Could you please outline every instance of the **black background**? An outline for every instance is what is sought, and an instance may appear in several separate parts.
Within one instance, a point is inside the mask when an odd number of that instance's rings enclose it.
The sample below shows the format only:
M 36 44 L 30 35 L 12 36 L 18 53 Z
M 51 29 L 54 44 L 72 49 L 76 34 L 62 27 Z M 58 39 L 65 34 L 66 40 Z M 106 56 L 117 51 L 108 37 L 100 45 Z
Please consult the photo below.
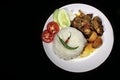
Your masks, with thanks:
M 3 0 L 5 1 L 0 1 L 0 28 L 1 26 L 0 30 L 0 34 L 1 32 L 0 37 L 1 35 L 0 42 L 1 40 L 0 45 L 1 43 L 0 48 L 1 46 L 0 53 L 0 80 L 16 80 L 16 62 L 17 62 L 16 58 L 16 54 L 18 54 L 19 53 L 16 48 L 19 48 L 13 44 L 17 42 L 17 36 L 16 38 L 17 32 L 16 34 L 12 34 L 16 32 L 13 32 L 17 30 L 16 27 L 13 26 L 16 25 L 15 18 L 16 14 L 17 16 L 16 11 L 16 2 L 11 0 L 12 1 Z
M 19 45 L 20 49 L 19 51 L 15 51 L 15 54 L 19 54 L 17 55 L 20 56 L 19 62 L 16 62 L 15 58 L 19 58 L 14 55 L 12 55 L 12 56 L 9 54 L 7 55 L 13 58 L 6 58 L 6 55 L 3 55 L 5 56 L 1 58 L 1 62 L 0 66 L 2 66 L 2 68 L 0 68 L 0 73 L 3 75 L 0 75 L 1 76 L 4 78 L 0 80 L 11 79 L 15 80 L 16 78 L 19 79 L 23 77 L 25 77 L 27 79 L 35 79 L 33 80 L 40 79 L 62 79 L 78 80 L 76 79 L 83 80 L 89 80 L 106 79 L 110 79 L 110 78 L 114 79 L 118 79 L 119 77 L 119 72 L 120 68 L 119 64 L 120 58 L 120 52 L 119 48 L 120 44 L 120 33 L 119 29 L 120 25 L 120 6 L 118 1 L 108 0 L 109 1 L 101 0 L 43 0 L 43 2 L 39 1 L 31 1 L 23 2 L 25 1 L 15 2 L 8 2 L 1 5 L 1 11 L 3 14 L 3 17 L 1 20 L 3 19 L 3 21 L 8 22 L 7 20 L 11 21 L 10 20 L 11 17 L 15 22 L 15 26 L 21 26 L 17 29 L 16 27 L 14 28 L 16 32 L 22 27 L 22 31 L 19 33 L 21 34 L 24 32 L 28 34 L 24 34 L 24 38 L 23 35 L 21 38 L 22 40 L 25 44 L 21 46 Z M 82 3 L 90 5 L 97 8 L 98 9 L 104 13 L 105 15 L 109 20 L 112 26 L 114 33 L 114 43 L 113 48 L 110 55 L 104 63 L 97 68 L 91 71 L 86 72 L 82 73 L 73 73 L 65 71 L 59 68 L 52 63 L 47 56 L 45 52 L 42 44 L 41 35 L 44 25 L 49 16 L 52 14 L 55 9 L 71 3 Z M 17 68 L 18 70 L 19 75 L 17 77 L 16 74 L 16 63 L 18 64 L 19 68 Z M 19 42 L 21 42 L 21 41 L 15 42 L 17 40 L 14 40 L 15 43 L 16 44 L 18 45 Z M 20 52 L 22 48 L 24 48 L 22 52 Z M 19 22 L 19 25 L 18 24 L 16 25 L 16 22 Z M 4 17 L 4 13 L 8 15 L 6 15 Z M 19 20 L 15 19 L 18 18 L 19 18 Z M 15 17 L 15 18 L 13 17 L 14 15 Z M 13 36 L 16 37 L 16 36 L 17 35 Z M 11 52 L 13 52 L 12 49 Z M 6 26 L 8 25 L 3 25 Z M 5 48 L 6 50 L 6 45 Z M 23 21 L 23 25 L 22 23 Z

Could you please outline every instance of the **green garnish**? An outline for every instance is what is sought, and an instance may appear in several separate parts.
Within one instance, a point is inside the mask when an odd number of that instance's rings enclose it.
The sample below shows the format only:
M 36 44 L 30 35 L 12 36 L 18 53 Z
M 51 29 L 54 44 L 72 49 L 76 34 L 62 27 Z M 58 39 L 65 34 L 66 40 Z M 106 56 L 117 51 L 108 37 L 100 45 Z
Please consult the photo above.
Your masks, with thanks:
M 79 46 L 75 47 L 71 47 L 68 45 L 57 35 L 60 41 L 64 47 L 68 49 L 73 50 L 77 49 Z
M 66 40 L 65 43 L 66 43 L 66 45 L 71 37 L 71 32 L 70 35 Z

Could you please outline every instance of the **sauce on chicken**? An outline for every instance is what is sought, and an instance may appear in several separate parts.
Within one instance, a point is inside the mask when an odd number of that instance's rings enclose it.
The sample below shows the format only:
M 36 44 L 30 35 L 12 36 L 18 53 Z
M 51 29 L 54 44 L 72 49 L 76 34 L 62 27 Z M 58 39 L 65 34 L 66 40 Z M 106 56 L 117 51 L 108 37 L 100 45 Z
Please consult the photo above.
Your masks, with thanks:
M 77 29 L 82 32 L 86 39 L 87 39 L 87 43 L 83 51 L 80 56 L 83 57 L 87 56 L 91 53 L 97 48 L 98 48 L 102 45 L 103 41 L 101 37 L 103 35 L 104 31 L 101 19 L 99 18 L 101 17 L 95 16 L 93 18 L 93 14 L 84 14 L 80 9 L 79 11 L 79 15 L 76 15 L 76 16 L 71 23 L 71 26 Z

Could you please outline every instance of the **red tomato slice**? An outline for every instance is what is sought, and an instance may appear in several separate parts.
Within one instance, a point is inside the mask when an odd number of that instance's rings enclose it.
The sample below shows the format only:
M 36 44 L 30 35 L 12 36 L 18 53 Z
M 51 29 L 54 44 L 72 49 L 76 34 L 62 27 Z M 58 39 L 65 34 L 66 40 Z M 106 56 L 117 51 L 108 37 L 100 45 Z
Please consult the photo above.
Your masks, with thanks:
M 55 34 L 59 32 L 60 28 L 59 30 L 59 26 L 56 22 L 52 21 L 53 22 L 49 22 L 47 26 L 47 30 L 51 33 Z
M 48 43 L 52 42 L 54 38 L 54 34 L 50 33 L 48 30 L 44 30 L 42 34 L 42 40 L 47 43 Z

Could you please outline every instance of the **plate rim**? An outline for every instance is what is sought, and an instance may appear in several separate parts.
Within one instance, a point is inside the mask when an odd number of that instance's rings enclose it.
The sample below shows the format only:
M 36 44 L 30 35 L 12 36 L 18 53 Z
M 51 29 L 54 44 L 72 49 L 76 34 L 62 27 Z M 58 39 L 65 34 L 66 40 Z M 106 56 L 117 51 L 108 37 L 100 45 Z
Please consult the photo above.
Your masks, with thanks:
M 53 62 L 51 63 L 53 63 L 58 67 L 66 71 L 77 73 L 86 72 L 94 69 L 98 67 L 105 62 L 111 53 L 112 49 L 113 49 L 114 41 L 114 33 L 111 23 L 108 19 L 104 13 L 97 8 L 88 4 L 80 3 L 71 3 L 73 4 L 68 4 L 61 7 L 59 8 L 63 8 L 71 5 L 83 5 L 91 7 L 97 10 L 103 14 L 101 15 L 104 15 L 107 20 L 108 21 L 110 26 L 112 30 L 112 38 L 113 36 L 112 40 L 113 39 L 111 44 L 111 48 L 108 55 L 104 61 L 97 66 L 92 69 L 88 70 L 80 71 L 74 71 L 65 69 L 57 64 L 56 63 L 55 64 L 53 60 L 51 60 L 50 56 L 47 54 L 45 47 L 44 43 L 45 44 L 43 41 L 43 46 L 46 54 L 50 60 L 51 61 Z M 43 30 L 44 30 L 45 27 L 47 22 L 48 22 L 49 18 L 51 17 L 53 13 L 48 17 L 48 18 L 45 23 Z

